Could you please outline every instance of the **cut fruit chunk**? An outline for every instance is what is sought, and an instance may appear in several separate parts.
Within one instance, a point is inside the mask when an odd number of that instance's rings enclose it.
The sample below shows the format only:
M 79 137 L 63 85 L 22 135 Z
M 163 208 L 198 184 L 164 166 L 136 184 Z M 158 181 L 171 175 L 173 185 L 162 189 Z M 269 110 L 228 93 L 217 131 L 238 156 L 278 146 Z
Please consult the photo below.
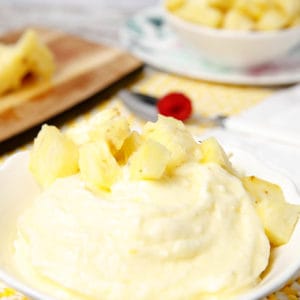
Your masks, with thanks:
M 1 67 L 0 72 L 0 94 L 5 93 L 20 88 L 24 78 L 27 74 L 31 74 L 35 77 L 39 79 L 49 80 L 52 76 L 55 68 L 53 55 L 50 51 L 38 38 L 37 34 L 32 30 L 27 30 L 15 45 L 0 45 L 0 63 Z
M 121 148 L 116 154 L 115 156 L 118 162 L 123 165 L 126 164 L 131 155 L 139 148 L 142 143 L 142 139 L 141 135 L 137 132 L 136 131 L 132 131 L 130 135 L 126 138 Z
M 166 0 L 165 3 L 166 8 L 170 11 L 174 11 L 178 9 L 183 6 L 186 2 L 186 0 Z
M 219 165 L 226 170 L 232 174 L 236 174 L 225 152 L 216 139 L 212 137 L 209 138 L 201 142 L 200 147 L 202 154 L 201 163 L 215 163 Z
M 237 10 L 230 10 L 226 15 L 223 22 L 223 28 L 231 30 L 250 30 L 254 29 L 254 21 L 249 17 L 241 12 Z
M 272 1 L 268 0 L 250 0 L 252 1 L 246 0 L 236 0 L 235 5 L 235 9 L 239 10 L 241 12 L 245 15 L 254 20 L 257 20 L 261 18 L 268 9 L 272 8 L 273 4 Z
M 63 134 L 54 126 L 43 125 L 41 130 L 35 140 L 34 143 L 30 158 L 29 168 L 36 179 L 42 186 L 49 186 L 56 178 L 68 176 L 78 172 L 78 149 L 74 142 Z
M 194 150 L 197 148 L 197 144 L 182 122 L 171 117 L 166 117 L 159 115 L 158 121 L 154 123 L 149 122 L 145 125 L 142 136 L 146 139 L 151 139 L 161 144 L 170 152 L 171 156 L 168 163 L 168 171 L 173 171 L 177 167 L 187 160 L 194 154 Z
M 255 207 L 264 227 L 266 233 L 272 245 L 279 246 L 288 242 L 298 220 L 300 212 L 300 205 L 296 205 L 288 203 L 285 201 L 283 193 L 279 186 L 253 176 L 242 178 L 242 181 L 246 189 L 253 198 Z
M 170 152 L 161 144 L 153 140 L 149 139 L 143 143 L 140 147 L 132 156 L 130 160 L 130 172 L 131 178 L 136 180 L 143 179 L 147 179 L 151 180 L 158 179 L 162 177 L 170 159 Z
M 94 125 L 94 129 L 90 130 L 89 134 L 91 141 L 96 141 L 105 140 L 111 149 L 112 153 L 116 153 L 122 146 L 125 140 L 130 134 L 130 129 L 128 121 L 125 117 L 120 115 L 120 112 L 116 109 L 110 109 L 101 114 L 99 119 Z
M 178 9 L 174 12 L 177 16 L 185 20 L 196 24 L 203 25 L 211 27 L 216 28 L 220 26 L 222 21 L 223 15 L 221 11 L 213 7 L 203 4 L 200 2 L 187 2 L 187 3 Z
M 109 190 L 111 186 L 117 179 L 120 171 L 120 167 L 114 157 L 111 153 L 108 145 L 103 141 L 99 141 L 97 142 L 93 142 L 87 143 L 81 146 L 79 150 L 79 166 L 81 175 L 83 179 L 91 189 L 102 189 Z
M 267 11 L 266 11 L 262 17 L 261 17 L 256 26 L 256 29 L 261 30 L 277 30 L 286 26 L 289 22 L 289 18 L 285 16 L 282 12 L 276 9 L 271 9 Z

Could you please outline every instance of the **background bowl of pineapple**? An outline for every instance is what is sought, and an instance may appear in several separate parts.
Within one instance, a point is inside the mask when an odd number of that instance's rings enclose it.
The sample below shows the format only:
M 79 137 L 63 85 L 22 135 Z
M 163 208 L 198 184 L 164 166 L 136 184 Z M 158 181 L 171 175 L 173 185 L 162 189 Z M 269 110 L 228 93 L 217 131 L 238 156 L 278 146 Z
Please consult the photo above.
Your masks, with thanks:
M 211 62 L 229 67 L 238 68 L 245 68 L 258 66 L 280 58 L 284 56 L 298 44 L 300 43 L 300 0 L 294 0 L 188 0 L 165 0 L 163 3 L 165 19 L 171 27 L 183 41 L 192 46 L 204 58 Z

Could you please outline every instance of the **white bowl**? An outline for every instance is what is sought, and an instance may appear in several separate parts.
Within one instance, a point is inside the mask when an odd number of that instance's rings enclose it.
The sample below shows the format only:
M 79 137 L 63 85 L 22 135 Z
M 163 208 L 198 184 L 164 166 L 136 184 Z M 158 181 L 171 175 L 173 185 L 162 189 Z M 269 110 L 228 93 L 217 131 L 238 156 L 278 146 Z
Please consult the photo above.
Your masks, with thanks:
M 0 258 L 0 279 L 9 286 L 18 290 L 31 299 L 42 300 L 61 300 L 53 296 L 48 287 L 40 285 L 36 287 L 28 278 L 24 278 L 19 272 L 15 264 L 13 256 L 14 251 L 13 247 L 13 243 L 16 233 L 16 226 L 18 217 L 40 192 L 39 188 L 28 170 L 28 152 L 20 152 L 13 156 L 0 167 Z M 287 244 L 274 250 L 272 254 L 274 260 L 268 272 L 261 282 L 256 286 L 243 294 L 238 295 L 236 299 L 241 300 L 247 300 L 260 299 L 283 286 L 297 271 L 300 267 L 300 222 L 298 222 L 291 239 Z M 300 204 L 300 198 L 291 182 L 277 172 L 272 171 L 265 167 L 251 155 L 240 150 L 236 149 L 226 149 L 226 151 L 233 153 L 232 161 L 235 167 L 242 170 L 247 170 L 246 173 L 250 175 L 254 174 L 265 179 L 281 185 L 288 202 Z
M 230 67 L 241 68 L 252 67 L 260 65 L 274 60 L 285 55 L 300 42 L 300 26 L 288 29 L 284 29 L 275 31 L 241 31 L 235 30 L 215 29 L 199 25 L 186 21 L 175 15 L 169 12 L 165 9 L 164 11 L 165 19 L 183 41 L 192 46 L 202 56 L 211 62 Z

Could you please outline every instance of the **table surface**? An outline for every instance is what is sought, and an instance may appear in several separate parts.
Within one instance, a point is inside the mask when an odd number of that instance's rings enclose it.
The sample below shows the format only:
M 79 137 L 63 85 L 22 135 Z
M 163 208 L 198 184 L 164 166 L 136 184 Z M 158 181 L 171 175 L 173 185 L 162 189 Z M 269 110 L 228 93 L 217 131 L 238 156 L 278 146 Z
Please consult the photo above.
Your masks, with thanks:
M 93 41 L 115 46 L 119 46 L 118 33 L 120 27 L 126 19 L 144 7 L 155 4 L 158 1 L 150 0 L 112 0 L 108 1 L 100 0 L 65 0 L 61 1 L 57 0 L 0 0 L 0 34 L 12 30 L 28 26 L 36 25 L 60 29 L 70 33 L 77 34 L 85 38 Z M 162 93 L 170 89 L 175 80 L 177 84 L 185 88 L 187 93 L 205 93 L 207 103 L 195 103 L 195 108 L 200 110 L 204 107 L 208 111 L 201 111 L 207 114 L 213 114 L 217 112 L 216 108 L 228 109 L 227 113 L 238 113 L 240 110 L 255 104 L 269 95 L 272 91 L 265 89 L 230 87 L 219 85 L 215 85 L 203 82 L 190 81 L 177 77 L 173 77 L 166 74 L 158 74 L 148 79 L 148 81 L 141 80 L 137 83 L 137 87 L 144 92 L 154 93 Z M 292 282 L 282 290 L 270 296 L 268 299 L 273 300 L 283 300 L 287 299 L 294 300 L 300 299 L 300 279 Z M 0 299 L 10 299 L 12 300 L 23 299 L 8 288 L 3 288 L 0 282 Z M 209 106 L 208 103 L 212 103 L 214 99 L 229 99 L 226 103 L 219 103 L 215 106 Z M 244 103 L 238 108 L 236 99 Z

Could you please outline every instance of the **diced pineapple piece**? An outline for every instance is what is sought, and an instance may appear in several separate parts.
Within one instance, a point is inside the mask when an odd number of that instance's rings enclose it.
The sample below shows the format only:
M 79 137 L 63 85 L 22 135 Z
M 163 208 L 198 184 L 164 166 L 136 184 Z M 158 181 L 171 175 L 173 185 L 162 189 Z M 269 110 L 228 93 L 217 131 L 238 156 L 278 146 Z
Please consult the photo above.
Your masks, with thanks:
M 87 143 L 81 146 L 79 150 L 79 163 L 80 173 L 83 179 L 86 183 L 89 188 L 94 189 L 102 189 L 109 190 L 111 186 L 117 179 L 119 175 L 120 171 L 120 167 L 115 159 L 111 153 L 109 147 L 105 141 L 99 140 L 101 141 Z
M 275 0 L 275 1 L 277 5 L 287 17 L 291 19 L 299 15 L 300 13 L 300 1 L 298 0 Z
M 186 2 L 186 0 L 166 0 L 165 2 L 165 6 L 168 10 L 172 12 L 178 9 L 183 6 Z
M 194 151 L 197 146 L 197 144 L 182 122 L 170 117 L 166 117 L 159 115 L 157 123 L 148 122 L 144 127 L 142 136 L 146 139 L 152 139 L 156 141 L 165 146 L 167 150 L 171 153 L 171 156 L 167 167 L 170 172 L 177 167 L 187 160 L 193 155 Z
M 130 128 L 127 120 L 123 115 L 122 117 L 117 109 L 111 109 L 104 112 L 100 117 L 98 121 L 94 125 L 94 129 L 90 130 L 89 134 L 91 141 L 105 140 L 108 144 L 112 152 L 112 153 L 116 153 L 122 146 L 125 140 L 130 134 Z
M 117 160 L 120 164 L 126 164 L 129 158 L 139 147 L 142 143 L 142 139 L 141 135 L 137 132 L 136 131 L 132 131 L 130 135 L 126 138 L 121 148 L 116 154 L 115 156 Z
M 260 18 L 256 25 L 256 29 L 261 30 L 277 30 L 285 27 L 289 22 L 289 18 L 283 14 L 283 13 L 278 10 L 274 9 L 269 9 L 271 10 L 266 11 L 264 15 Z
M 36 78 L 41 78 L 46 80 L 50 79 L 54 72 L 54 59 L 52 54 L 46 46 L 40 42 L 36 33 L 32 30 L 28 30 L 15 45 L 0 45 L 0 63 L 1 67 L 0 72 L 0 94 L 17 89 L 21 86 L 23 79 L 27 73 L 32 73 Z
M 222 22 L 223 16 L 222 12 L 219 10 L 215 8 L 204 5 L 200 3 L 194 2 L 188 2 L 188 3 L 177 10 L 176 10 L 175 14 L 183 19 L 187 21 L 206 26 L 213 27 L 219 27 Z
M 63 134 L 54 126 L 43 125 L 41 130 L 34 141 L 33 149 L 31 151 L 29 167 L 36 180 L 44 187 L 49 185 L 58 178 L 68 176 L 78 172 L 78 151 L 77 147 L 72 140 L 67 137 Z
M 132 156 L 130 159 L 130 172 L 131 178 L 137 180 L 142 179 L 151 180 L 160 179 L 163 175 L 169 161 L 170 157 L 170 152 L 161 144 L 153 140 L 149 139 L 143 143 L 139 148 Z
M 199 145 L 202 152 L 202 156 L 201 163 L 215 163 L 219 165 L 226 170 L 232 174 L 236 173 L 231 164 L 225 152 L 221 146 L 218 142 L 214 137 L 211 137 L 201 142 L 201 144 Z
M 250 30 L 254 29 L 254 21 L 249 17 L 241 12 L 237 10 L 231 10 L 225 15 L 223 23 L 223 28 L 231 30 Z
M 235 5 L 235 9 L 239 10 L 250 18 L 256 20 L 262 17 L 267 10 L 273 7 L 272 2 L 273 1 L 267 0 L 250 0 L 252 1 L 246 0 L 236 0 Z
M 259 216 L 262 221 L 265 231 L 272 245 L 279 246 L 288 242 L 296 224 L 300 213 L 300 205 L 295 205 L 287 203 L 284 198 L 281 188 L 279 186 L 253 176 L 242 178 L 242 181 L 246 189 L 253 198 L 255 207 Z
M 293 27 L 300 26 L 300 14 L 299 16 L 293 19 L 290 25 L 291 26 Z
M 208 4 L 211 6 L 212 6 L 221 10 L 227 10 L 231 8 L 235 2 L 235 0 L 225 0 L 227 1 L 221 0 L 208 0 Z

